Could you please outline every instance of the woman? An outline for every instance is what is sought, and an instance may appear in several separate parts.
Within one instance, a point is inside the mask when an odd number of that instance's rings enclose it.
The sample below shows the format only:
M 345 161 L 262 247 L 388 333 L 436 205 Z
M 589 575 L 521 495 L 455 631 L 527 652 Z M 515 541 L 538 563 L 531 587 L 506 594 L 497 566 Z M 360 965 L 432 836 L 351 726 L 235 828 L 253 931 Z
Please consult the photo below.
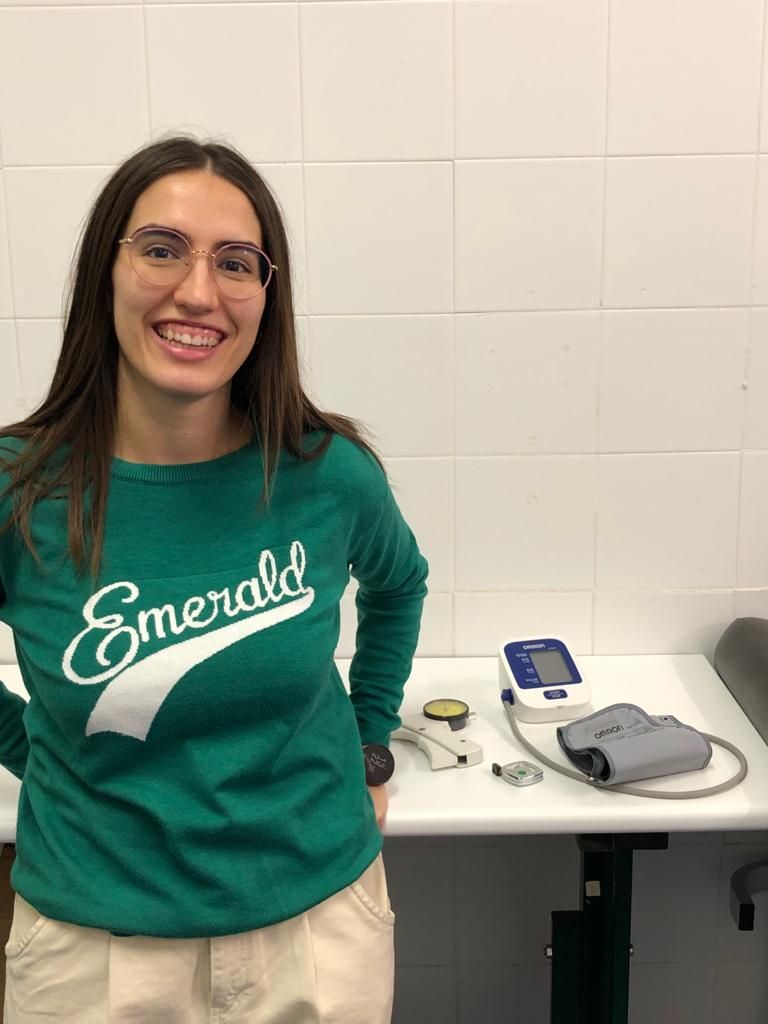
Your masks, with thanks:
M 299 384 L 287 245 L 278 207 L 254 169 L 230 147 L 176 138 L 149 145 L 120 166 L 96 200 L 83 235 L 60 357 L 49 395 L 37 413 L 1 432 L 0 618 L 12 627 L 30 704 L 0 691 L 0 762 L 22 779 L 13 885 L 18 894 L 8 947 L 5 1022 L 220 1024 L 374 1024 L 390 1020 L 393 976 L 392 923 L 380 853 L 386 789 L 367 785 L 363 746 L 388 744 L 415 649 L 427 569 L 393 499 L 380 464 L 350 419 L 316 410 Z M 333 662 L 339 627 L 339 602 L 351 572 L 359 580 L 357 641 L 348 697 Z

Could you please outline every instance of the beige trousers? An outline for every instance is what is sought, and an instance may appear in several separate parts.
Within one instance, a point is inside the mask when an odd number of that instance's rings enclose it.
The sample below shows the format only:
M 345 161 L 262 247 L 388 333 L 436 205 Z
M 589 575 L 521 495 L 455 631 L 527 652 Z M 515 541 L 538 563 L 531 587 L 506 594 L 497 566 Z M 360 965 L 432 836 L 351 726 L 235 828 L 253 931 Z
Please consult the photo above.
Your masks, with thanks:
M 46 918 L 17 895 L 7 949 L 4 1024 L 390 1024 L 394 973 L 393 914 L 389 906 L 383 862 L 380 854 L 358 881 L 298 917 L 254 931 L 210 939 L 169 939 L 135 936 L 118 938 L 103 930 L 77 926 Z

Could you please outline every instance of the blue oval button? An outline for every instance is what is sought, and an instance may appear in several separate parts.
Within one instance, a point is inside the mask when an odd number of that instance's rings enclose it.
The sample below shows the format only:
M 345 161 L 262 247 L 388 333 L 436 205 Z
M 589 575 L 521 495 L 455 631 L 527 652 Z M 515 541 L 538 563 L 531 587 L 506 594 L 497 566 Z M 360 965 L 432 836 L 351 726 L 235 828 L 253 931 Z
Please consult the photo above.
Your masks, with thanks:
M 556 690 L 547 690 L 543 691 L 544 697 L 548 699 L 565 699 L 567 696 L 567 692 L 561 688 Z

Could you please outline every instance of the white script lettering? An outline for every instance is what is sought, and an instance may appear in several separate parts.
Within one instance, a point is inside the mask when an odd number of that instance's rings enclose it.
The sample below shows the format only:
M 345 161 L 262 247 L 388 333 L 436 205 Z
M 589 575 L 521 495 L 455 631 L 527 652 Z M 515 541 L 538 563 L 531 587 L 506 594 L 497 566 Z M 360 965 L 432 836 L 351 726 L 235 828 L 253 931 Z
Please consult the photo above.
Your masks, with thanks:
M 276 557 L 269 548 L 261 551 L 258 562 L 258 577 L 245 578 L 234 586 L 187 597 L 176 607 L 169 603 L 156 607 L 133 609 L 136 621 L 132 624 L 126 615 L 113 610 L 115 598 L 123 605 L 136 605 L 141 596 L 140 588 L 131 581 L 114 582 L 104 587 L 90 597 L 83 607 L 84 629 L 73 638 L 63 655 L 62 668 L 67 679 L 76 684 L 97 684 L 113 678 L 135 663 L 142 646 L 156 640 L 172 640 L 192 630 L 203 630 L 213 625 L 222 615 L 233 619 L 244 614 L 252 614 L 267 607 L 284 604 L 286 600 L 314 594 L 312 589 L 304 586 L 303 579 L 306 566 L 306 552 L 298 540 L 291 544 L 288 564 L 279 571 Z M 84 674 L 74 668 L 75 658 L 97 640 L 95 672 Z M 121 655 L 110 653 L 121 649 L 126 648 Z

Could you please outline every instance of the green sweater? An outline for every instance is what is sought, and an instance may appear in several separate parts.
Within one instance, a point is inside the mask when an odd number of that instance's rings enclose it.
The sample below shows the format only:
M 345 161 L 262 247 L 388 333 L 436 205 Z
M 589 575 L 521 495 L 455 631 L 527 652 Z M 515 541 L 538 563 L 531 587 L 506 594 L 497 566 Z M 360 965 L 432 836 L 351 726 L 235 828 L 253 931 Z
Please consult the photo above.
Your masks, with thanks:
M 427 569 L 380 468 L 364 450 L 336 435 L 322 458 L 306 462 L 282 455 L 269 508 L 261 503 L 262 465 L 257 444 L 202 464 L 162 466 L 113 461 L 100 578 L 76 573 L 66 551 L 67 501 L 47 499 L 35 508 L 32 524 L 39 565 L 11 531 L 0 536 L 0 618 L 12 627 L 28 705 L 0 684 L 0 762 L 22 780 L 12 885 L 45 916 L 111 931 L 171 937 L 215 936 L 263 927 L 301 913 L 354 881 L 377 855 L 382 842 L 365 782 L 361 743 L 389 742 L 416 646 Z M 359 581 L 356 653 L 350 669 L 351 701 L 333 661 L 339 634 L 339 603 L 351 573 Z M 0 504 L 0 523 L 8 519 L 10 497 Z

